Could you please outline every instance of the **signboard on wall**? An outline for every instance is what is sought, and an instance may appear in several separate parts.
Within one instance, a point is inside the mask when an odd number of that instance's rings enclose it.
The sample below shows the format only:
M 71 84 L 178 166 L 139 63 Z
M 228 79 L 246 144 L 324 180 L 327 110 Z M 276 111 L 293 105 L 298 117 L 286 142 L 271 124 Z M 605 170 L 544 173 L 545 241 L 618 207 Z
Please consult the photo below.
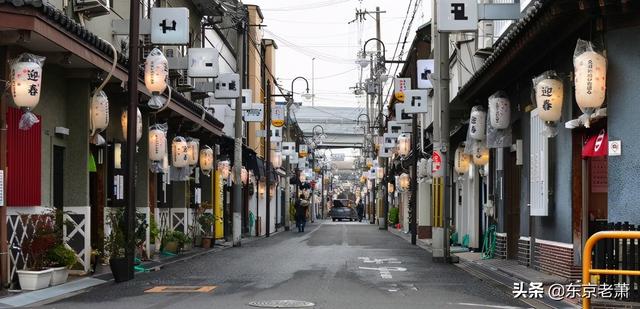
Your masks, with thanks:
M 478 22 L 478 4 L 477 0 L 439 0 L 437 3 L 437 31 L 442 32 L 453 32 L 476 31 Z
M 151 39 L 152 43 L 162 45 L 185 45 L 189 43 L 189 9 L 182 7 L 176 8 L 151 8 Z
M 425 89 L 434 88 L 430 80 L 431 76 L 434 72 L 434 59 L 419 59 L 416 64 L 417 68 L 417 88 L 421 89 Z

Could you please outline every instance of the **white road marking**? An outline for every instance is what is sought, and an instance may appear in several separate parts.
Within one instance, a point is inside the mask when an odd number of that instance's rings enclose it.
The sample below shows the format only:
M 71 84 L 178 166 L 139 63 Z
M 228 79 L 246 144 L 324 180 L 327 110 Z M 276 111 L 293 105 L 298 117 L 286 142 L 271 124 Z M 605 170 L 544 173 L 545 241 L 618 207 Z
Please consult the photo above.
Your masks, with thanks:
M 381 264 L 385 263 L 392 264 L 400 264 L 402 263 L 395 258 L 376 258 L 372 259 L 369 257 L 358 257 L 359 260 L 362 260 L 363 263 L 370 263 Z
M 466 303 L 449 303 L 447 304 L 451 305 L 470 306 L 478 308 L 480 307 L 483 308 L 490 308 L 509 309 L 521 309 L 522 307 L 507 306 L 491 305 L 486 304 Z
M 360 265 L 359 269 L 368 270 L 375 270 L 379 271 L 380 275 L 383 279 L 392 279 L 391 271 L 396 271 L 403 272 L 407 270 L 406 268 L 400 267 L 381 267 L 377 268 L 369 267 L 361 267 Z

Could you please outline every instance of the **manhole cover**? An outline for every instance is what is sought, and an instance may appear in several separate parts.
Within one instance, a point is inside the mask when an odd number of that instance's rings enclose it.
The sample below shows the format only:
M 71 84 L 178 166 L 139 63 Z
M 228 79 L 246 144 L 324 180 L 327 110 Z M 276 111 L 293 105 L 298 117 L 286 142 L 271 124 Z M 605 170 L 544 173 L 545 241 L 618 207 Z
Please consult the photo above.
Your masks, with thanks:
M 262 301 L 254 301 L 249 303 L 250 306 L 264 308 L 295 308 L 312 307 L 316 304 L 310 302 L 295 300 L 266 300 Z

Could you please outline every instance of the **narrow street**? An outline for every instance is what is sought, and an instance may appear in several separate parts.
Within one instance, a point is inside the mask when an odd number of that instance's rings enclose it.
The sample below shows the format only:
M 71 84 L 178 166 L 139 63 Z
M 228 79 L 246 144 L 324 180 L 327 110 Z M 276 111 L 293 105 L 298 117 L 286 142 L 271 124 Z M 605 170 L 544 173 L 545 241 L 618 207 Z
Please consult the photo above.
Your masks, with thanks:
M 108 283 L 71 298 L 46 306 L 52 308 L 248 308 L 251 301 L 279 300 L 300 300 L 314 303 L 316 308 L 503 308 L 527 307 L 503 292 L 493 289 L 488 285 L 455 266 L 431 262 L 431 256 L 427 251 L 411 245 L 386 231 L 380 231 L 377 226 L 364 223 L 338 222 L 325 221 L 308 226 L 305 233 L 289 232 L 278 233 L 267 239 L 260 239 L 244 245 L 240 248 L 232 248 L 171 265 L 157 272 L 138 274 L 134 280 L 122 284 Z M 205 293 L 149 293 L 144 292 L 157 286 L 216 286 L 213 291 Z M 386 267 L 389 273 L 379 270 Z

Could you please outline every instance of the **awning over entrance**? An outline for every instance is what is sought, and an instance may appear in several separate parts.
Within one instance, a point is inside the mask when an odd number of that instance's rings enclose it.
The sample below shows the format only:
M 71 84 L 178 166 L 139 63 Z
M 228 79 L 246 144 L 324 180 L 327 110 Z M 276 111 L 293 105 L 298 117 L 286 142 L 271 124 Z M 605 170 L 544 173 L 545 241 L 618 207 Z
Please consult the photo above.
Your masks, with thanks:
M 608 155 L 608 135 L 605 129 L 601 129 L 598 133 L 587 137 L 583 145 L 582 152 L 582 158 L 589 157 L 600 157 Z

